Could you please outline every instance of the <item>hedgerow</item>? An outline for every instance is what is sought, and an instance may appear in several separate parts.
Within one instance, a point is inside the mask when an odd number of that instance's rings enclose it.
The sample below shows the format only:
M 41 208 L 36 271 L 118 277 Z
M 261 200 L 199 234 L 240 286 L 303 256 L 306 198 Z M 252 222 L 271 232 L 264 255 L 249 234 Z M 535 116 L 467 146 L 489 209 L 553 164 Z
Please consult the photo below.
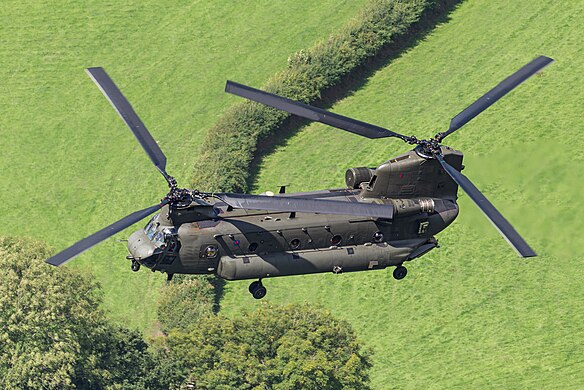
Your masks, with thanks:
M 360 14 L 338 33 L 306 50 L 301 50 L 289 57 L 287 69 L 271 78 L 261 89 L 295 100 L 313 104 L 319 101 L 324 93 L 337 85 L 353 72 L 397 39 L 406 35 L 421 18 L 423 14 L 439 5 L 440 1 L 434 0 L 372 0 L 364 8 Z M 214 127 L 210 129 L 203 144 L 202 153 L 194 167 L 193 187 L 208 191 L 246 192 L 250 168 L 259 140 L 275 132 L 288 118 L 290 114 L 253 102 L 245 101 L 234 106 L 225 113 Z
M 160 327 L 163 332 L 167 334 L 172 330 L 181 330 L 186 331 L 201 318 L 215 313 L 219 310 L 218 301 L 222 294 L 222 290 L 224 281 L 212 275 L 180 275 L 175 275 L 172 282 L 161 288 L 157 303 L 157 316 L 160 323 Z

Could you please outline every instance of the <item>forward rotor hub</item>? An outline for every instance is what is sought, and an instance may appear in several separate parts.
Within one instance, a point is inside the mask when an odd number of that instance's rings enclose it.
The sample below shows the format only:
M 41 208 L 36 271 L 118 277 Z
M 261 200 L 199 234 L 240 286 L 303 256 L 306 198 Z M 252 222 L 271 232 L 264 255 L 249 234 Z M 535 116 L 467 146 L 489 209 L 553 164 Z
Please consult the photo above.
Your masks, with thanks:
M 174 185 L 169 192 L 161 201 L 163 203 L 168 203 L 172 205 L 181 207 L 185 207 L 191 204 L 194 198 L 195 194 L 187 189 L 183 188 L 178 188 Z

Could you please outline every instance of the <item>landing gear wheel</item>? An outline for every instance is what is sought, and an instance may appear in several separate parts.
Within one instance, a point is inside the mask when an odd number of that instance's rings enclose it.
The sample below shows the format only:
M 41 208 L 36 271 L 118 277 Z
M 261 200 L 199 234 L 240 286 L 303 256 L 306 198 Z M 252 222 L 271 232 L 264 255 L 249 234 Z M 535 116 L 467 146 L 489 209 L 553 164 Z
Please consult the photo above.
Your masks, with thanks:
M 265 296 L 267 292 L 266 288 L 262 285 L 258 285 L 252 293 L 253 297 L 256 299 L 261 299 Z
M 407 274 L 407 270 L 406 267 L 400 265 L 396 267 L 393 272 L 393 276 L 396 280 L 400 280 L 404 278 Z
M 257 287 L 257 286 L 261 285 L 261 282 L 259 281 L 255 281 L 250 284 L 248 289 L 251 294 L 253 294 L 253 292 Z
M 131 267 L 132 271 L 136 272 L 140 270 L 140 262 L 139 264 L 136 260 L 132 260 L 132 262 Z
M 255 299 L 261 299 L 266 295 L 267 291 L 266 289 L 261 282 L 261 280 L 257 281 L 255 281 L 251 283 L 249 287 L 249 291 Z

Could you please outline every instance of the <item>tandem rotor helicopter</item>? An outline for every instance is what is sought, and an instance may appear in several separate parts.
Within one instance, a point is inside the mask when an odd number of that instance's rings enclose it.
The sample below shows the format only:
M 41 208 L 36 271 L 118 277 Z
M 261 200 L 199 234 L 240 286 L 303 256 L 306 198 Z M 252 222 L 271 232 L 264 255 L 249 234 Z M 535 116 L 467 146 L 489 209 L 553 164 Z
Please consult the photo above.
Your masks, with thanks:
M 103 68 L 88 68 L 88 73 L 130 129 L 170 187 L 168 194 L 158 204 L 133 213 L 99 231 L 48 259 L 49 264 L 60 266 L 97 244 L 156 212 L 144 228 L 133 233 L 128 240 L 132 271 L 138 271 L 141 265 L 167 274 L 169 281 L 174 274 L 215 274 L 227 280 L 255 279 L 248 288 L 254 298 L 261 299 L 267 294 L 261 280 L 270 277 L 326 272 L 338 273 L 382 269 L 394 265 L 393 277 L 402 280 L 408 272 L 403 263 L 416 259 L 437 247 L 436 235 L 453 222 L 458 214 L 457 196 L 458 186 L 462 188 L 521 257 L 532 257 L 537 255 L 511 225 L 461 171 L 464 154 L 440 143 L 449 135 L 460 128 L 524 81 L 551 63 L 552 59 L 541 55 L 507 78 L 452 119 L 448 130 L 426 141 L 402 134 L 230 81 L 226 85 L 227 92 L 264 104 L 310 120 L 319 122 L 369 138 L 395 137 L 415 146 L 413 150 L 388 160 L 374 169 L 365 167 L 349 168 L 346 173 L 346 188 L 300 193 L 285 193 L 284 187 L 274 196 L 227 193 L 210 193 L 178 187 L 175 179 L 166 172 L 166 157 L 124 96 Z

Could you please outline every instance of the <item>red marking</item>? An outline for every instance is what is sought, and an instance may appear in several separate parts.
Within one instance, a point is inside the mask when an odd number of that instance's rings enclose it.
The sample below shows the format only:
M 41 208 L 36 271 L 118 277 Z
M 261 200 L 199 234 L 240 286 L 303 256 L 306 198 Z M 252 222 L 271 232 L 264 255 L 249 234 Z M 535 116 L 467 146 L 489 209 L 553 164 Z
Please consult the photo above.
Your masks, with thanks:
M 400 173 L 399 175 L 400 179 L 403 179 L 404 176 L 403 173 Z

